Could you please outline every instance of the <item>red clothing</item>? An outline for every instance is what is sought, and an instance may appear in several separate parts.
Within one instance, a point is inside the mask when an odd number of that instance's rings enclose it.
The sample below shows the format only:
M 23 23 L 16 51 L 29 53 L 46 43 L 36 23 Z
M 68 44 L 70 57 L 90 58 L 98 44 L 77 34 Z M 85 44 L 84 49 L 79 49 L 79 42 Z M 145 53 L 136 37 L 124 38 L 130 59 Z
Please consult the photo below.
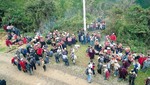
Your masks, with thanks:
M 107 41 L 103 44 L 105 44 L 105 47 L 110 45 L 111 44 Z
M 42 55 L 43 51 L 43 49 L 42 48 L 38 48 L 37 50 L 37 54 L 40 55 Z
M 106 79 L 109 79 L 110 75 L 110 72 L 108 71 L 106 71 L 105 76 L 106 74 Z
M 11 60 L 12 65 L 13 64 L 16 58 L 14 56 Z
M 6 32 L 7 29 L 7 25 L 4 25 L 3 28 Z
M 23 71 L 27 70 L 26 69 L 26 61 L 21 61 L 19 62 L 21 66 Z
M 24 36 L 23 41 L 24 42 L 22 43 L 27 44 L 27 40 Z
M 145 57 L 141 57 L 138 59 L 138 63 L 139 62 L 142 67 L 144 62 L 147 58 Z
M 112 41 L 116 41 L 117 39 L 115 34 L 112 34 L 110 37 L 110 38 Z
M 11 41 L 7 39 L 6 42 L 6 46 L 8 46 L 12 45 L 12 42 Z

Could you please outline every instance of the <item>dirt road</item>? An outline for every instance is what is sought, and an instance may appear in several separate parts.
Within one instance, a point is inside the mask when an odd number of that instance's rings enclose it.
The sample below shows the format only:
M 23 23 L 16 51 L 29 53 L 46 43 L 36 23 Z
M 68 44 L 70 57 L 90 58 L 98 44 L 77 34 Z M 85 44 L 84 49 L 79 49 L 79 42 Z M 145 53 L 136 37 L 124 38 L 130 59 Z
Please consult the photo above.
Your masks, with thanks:
M 84 79 L 79 78 L 75 76 L 69 74 L 62 71 L 51 68 L 49 68 L 45 73 L 42 68 L 38 67 L 38 68 L 35 72 L 34 70 L 34 75 L 32 75 L 32 76 L 26 73 L 25 73 L 18 71 L 16 66 L 14 66 L 10 63 L 11 57 L 13 55 L 2 53 L 0 55 L 0 79 L 5 79 L 7 81 L 7 85 L 88 85 L 87 81 Z M 94 82 L 89 85 L 99 85 L 98 83 L 94 83 Z

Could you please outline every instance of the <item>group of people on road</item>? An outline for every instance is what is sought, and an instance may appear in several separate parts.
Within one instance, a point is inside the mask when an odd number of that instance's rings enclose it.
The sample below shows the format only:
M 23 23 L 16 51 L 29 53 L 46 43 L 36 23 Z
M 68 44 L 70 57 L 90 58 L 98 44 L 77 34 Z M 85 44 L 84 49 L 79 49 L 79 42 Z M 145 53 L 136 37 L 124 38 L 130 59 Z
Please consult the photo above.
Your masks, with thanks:
M 77 43 L 76 36 L 73 34 L 71 34 L 67 32 L 61 32 L 57 30 L 56 30 L 52 32 L 50 32 L 45 36 L 43 36 L 39 33 L 37 33 L 35 37 L 31 39 L 31 41 L 27 43 L 25 47 L 19 47 L 15 54 L 16 54 L 12 59 L 11 61 L 13 65 L 16 65 L 19 71 L 27 72 L 32 75 L 34 71 L 35 70 L 37 69 L 36 65 L 44 67 L 43 68 L 45 72 L 46 70 L 46 66 L 49 62 L 50 64 L 50 58 L 53 57 L 55 58 L 56 63 L 58 63 L 62 60 L 66 66 L 69 66 L 70 62 L 69 64 L 70 59 L 71 61 L 75 66 L 77 57 L 75 53 L 75 51 L 81 46 L 76 44 L 76 41 Z M 68 52 L 67 46 L 71 46 L 71 48 Z

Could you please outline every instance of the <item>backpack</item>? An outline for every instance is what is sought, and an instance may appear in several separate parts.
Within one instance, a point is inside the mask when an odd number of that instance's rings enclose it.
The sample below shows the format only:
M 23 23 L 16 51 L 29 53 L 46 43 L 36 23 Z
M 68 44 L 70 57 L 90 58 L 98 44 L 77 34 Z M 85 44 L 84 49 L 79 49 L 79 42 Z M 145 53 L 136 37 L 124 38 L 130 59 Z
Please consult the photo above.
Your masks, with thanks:
M 88 69 L 88 67 L 85 72 L 87 76 L 89 74 Z

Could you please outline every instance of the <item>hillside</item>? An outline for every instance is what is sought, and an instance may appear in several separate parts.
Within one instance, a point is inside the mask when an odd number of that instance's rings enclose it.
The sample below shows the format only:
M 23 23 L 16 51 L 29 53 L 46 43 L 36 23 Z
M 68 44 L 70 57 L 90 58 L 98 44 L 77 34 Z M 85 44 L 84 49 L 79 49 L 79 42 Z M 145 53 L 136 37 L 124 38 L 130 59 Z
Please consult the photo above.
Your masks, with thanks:
M 10 85 L 14 81 L 22 85 L 24 82 L 21 78 L 25 78 L 26 82 L 24 83 L 31 85 L 34 81 L 30 81 L 29 77 L 30 76 L 17 71 L 17 68 L 13 67 L 9 62 L 10 62 L 11 57 L 7 57 L 13 55 L 14 55 L 14 51 L 7 53 L 3 53 L 8 51 L 5 45 L 6 33 L 2 30 L 3 25 L 7 25 L 11 23 L 20 30 L 22 35 L 35 35 L 34 32 L 40 31 L 44 36 L 50 31 L 57 29 L 61 31 L 67 31 L 71 33 L 75 33 L 77 36 L 77 31 L 83 28 L 83 15 L 82 0 L 0 0 L 0 26 L 1 24 L 0 31 L 0 48 L 1 56 L 6 57 L 1 59 L 2 63 L 2 67 L 0 69 L 5 69 L 0 71 L 0 78 L 4 78 L 8 79 Z M 103 39 L 103 41 L 105 36 L 110 34 L 115 33 L 117 37 L 117 43 L 122 43 L 125 47 L 128 46 L 130 47 L 132 52 L 138 53 L 142 53 L 147 55 L 147 52 L 150 48 L 150 5 L 149 0 L 92 0 L 86 0 L 86 13 L 87 25 L 97 21 L 98 17 L 99 18 L 106 22 L 106 30 L 101 31 Z M 85 73 L 85 69 L 89 60 L 86 56 L 86 50 L 88 45 L 83 45 L 76 54 L 80 58 L 77 60 L 78 66 L 73 66 L 66 68 L 62 64 L 58 65 L 54 62 L 54 58 L 48 67 L 49 67 L 48 72 L 43 73 L 41 68 L 35 72 L 35 76 L 31 76 L 31 78 L 35 79 L 35 85 L 43 85 L 40 83 L 54 85 L 56 84 L 61 85 L 59 84 L 69 85 L 73 80 L 73 85 L 80 81 L 83 85 L 87 85 L 85 77 L 86 77 Z M 112 77 L 110 81 L 103 81 L 103 76 L 99 75 L 94 78 L 94 83 L 90 84 L 97 85 L 97 84 L 106 85 L 125 85 L 128 83 L 123 81 L 119 83 L 116 78 Z M 144 72 L 140 70 L 138 76 L 135 81 L 136 85 L 144 85 L 145 78 L 150 77 L 149 69 Z M 52 75 L 47 75 L 52 72 L 54 72 L 58 76 Z M 15 72 L 20 76 L 16 78 L 16 77 Z M 14 49 L 19 47 L 13 46 Z M 10 75 L 11 79 L 8 78 L 8 75 Z M 12 70 L 9 74 L 8 70 Z M 73 74 L 72 71 L 77 71 Z M 97 57 L 95 60 L 97 64 Z M 63 73 L 65 75 L 59 75 Z M 63 78 L 65 76 L 62 80 L 58 78 Z M 49 83 L 47 82 L 52 81 Z M 129 67 L 132 68 L 134 67 Z

